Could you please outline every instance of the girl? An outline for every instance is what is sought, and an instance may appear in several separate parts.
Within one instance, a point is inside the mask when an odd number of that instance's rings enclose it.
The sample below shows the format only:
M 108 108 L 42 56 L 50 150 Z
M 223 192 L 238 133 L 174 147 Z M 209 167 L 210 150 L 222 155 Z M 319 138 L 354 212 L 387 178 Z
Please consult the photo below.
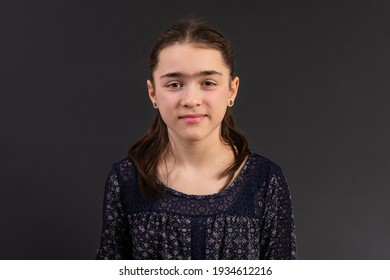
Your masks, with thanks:
M 290 195 L 286 181 L 279 166 L 267 159 L 250 151 L 245 137 L 236 129 L 230 112 L 238 92 L 239 78 L 234 75 L 232 46 L 222 34 L 208 25 L 196 19 L 181 19 L 176 22 L 164 33 L 157 38 L 150 54 L 150 78 L 147 82 L 149 97 L 156 112 L 156 117 L 149 131 L 130 150 L 127 158 L 114 164 L 106 183 L 104 202 L 104 217 L 101 243 L 96 259 L 292 259 L 296 258 L 295 233 Z

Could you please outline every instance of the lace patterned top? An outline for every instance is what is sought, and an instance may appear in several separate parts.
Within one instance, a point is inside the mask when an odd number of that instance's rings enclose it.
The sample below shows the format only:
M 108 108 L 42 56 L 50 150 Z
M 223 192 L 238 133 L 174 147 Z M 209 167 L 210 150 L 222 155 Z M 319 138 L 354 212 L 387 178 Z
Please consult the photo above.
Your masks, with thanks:
M 101 242 L 96 258 L 101 259 L 289 259 L 296 259 L 296 244 L 295 231 L 290 194 L 285 178 L 279 166 L 262 156 L 251 153 L 244 167 L 232 183 L 220 193 L 209 195 L 188 195 L 169 188 L 157 181 L 158 185 L 165 189 L 165 195 L 160 201 L 145 200 L 141 195 L 138 186 L 136 168 L 128 158 L 114 164 L 107 179 L 104 200 L 103 223 Z

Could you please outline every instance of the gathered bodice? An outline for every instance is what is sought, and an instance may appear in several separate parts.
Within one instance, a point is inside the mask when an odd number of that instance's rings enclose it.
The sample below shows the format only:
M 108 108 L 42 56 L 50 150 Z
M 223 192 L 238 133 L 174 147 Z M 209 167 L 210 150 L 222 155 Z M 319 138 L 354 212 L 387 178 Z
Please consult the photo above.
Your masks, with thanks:
M 279 166 L 262 156 L 251 153 L 244 167 L 231 184 L 220 193 L 208 195 L 189 195 L 171 189 L 156 179 L 158 186 L 164 189 L 164 197 L 157 201 L 143 198 L 139 192 L 137 170 L 129 158 L 114 164 L 107 180 L 104 201 L 104 217 L 101 243 L 97 257 L 99 259 L 295 259 L 295 230 L 290 195 L 286 180 Z

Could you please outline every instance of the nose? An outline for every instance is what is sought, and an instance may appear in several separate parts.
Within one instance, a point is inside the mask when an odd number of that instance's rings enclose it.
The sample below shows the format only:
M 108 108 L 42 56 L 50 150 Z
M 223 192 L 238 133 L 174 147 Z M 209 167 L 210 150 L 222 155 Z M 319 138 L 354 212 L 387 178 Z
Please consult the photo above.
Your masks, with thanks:
M 195 86 L 197 85 L 188 85 L 182 93 L 181 100 L 181 105 L 185 107 L 190 107 L 190 108 L 198 106 L 202 104 L 202 98 L 200 90 Z

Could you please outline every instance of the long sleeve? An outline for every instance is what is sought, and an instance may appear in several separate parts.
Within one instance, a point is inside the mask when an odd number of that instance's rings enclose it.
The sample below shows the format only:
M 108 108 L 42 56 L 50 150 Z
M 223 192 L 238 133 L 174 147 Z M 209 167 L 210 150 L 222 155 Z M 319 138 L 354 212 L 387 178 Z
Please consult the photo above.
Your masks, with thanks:
M 127 221 L 120 198 L 120 182 L 114 168 L 113 168 L 108 177 L 106 183 L 103 208 L 103 224 L 100 247 L 97 254 L 96 259 L 131 259 L 132 254 L 131 253 L 132 250 L 131 239 L 129 232 Z
M 296 237 L 291 198 L 286 179 L 285 178 L 280 168 L 277 166 L 270 170 L 268 178 L 268 184 L 266 192 L 265 204 L 261 232 L 260 250 L 262 259 L 275 259 L 279 260 L 286 259 L 296 259 Z

